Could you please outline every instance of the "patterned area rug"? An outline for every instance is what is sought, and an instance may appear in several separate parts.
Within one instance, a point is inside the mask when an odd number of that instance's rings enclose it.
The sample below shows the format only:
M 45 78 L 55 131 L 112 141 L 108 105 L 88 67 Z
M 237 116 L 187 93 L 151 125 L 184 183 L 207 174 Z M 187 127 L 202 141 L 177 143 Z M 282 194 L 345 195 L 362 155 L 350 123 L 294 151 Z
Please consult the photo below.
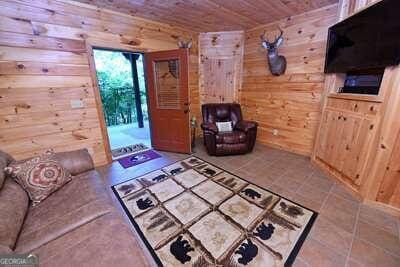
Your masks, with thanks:
M 144 150 L 148 149 L 149 148 L 145 145 L 141 143 L 137 144 L 131 145 L 124 147 L 122 147 L 117 149 L 113 149 L 111 152 L 114 159 L 117 159 L 125 156 L 134 153 Z
M 114 191 L 144 242 L 159 265 L 170 266 L 289 266 L 294 260 L 316 217 L 317 213 L 234 175 L 196 157 L 191 157 L 158 170 L 120 184 L 113 186 Z

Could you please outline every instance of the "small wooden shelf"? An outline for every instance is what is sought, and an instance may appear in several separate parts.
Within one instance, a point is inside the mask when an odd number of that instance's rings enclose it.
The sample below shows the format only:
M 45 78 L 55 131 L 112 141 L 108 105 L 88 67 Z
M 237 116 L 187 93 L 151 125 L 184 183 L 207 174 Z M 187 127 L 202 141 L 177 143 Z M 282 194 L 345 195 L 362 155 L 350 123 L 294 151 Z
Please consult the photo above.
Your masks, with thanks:
M 359 94 L 341 93 L 331 93 L 327 96 L 330 98 L 333 98 L 349 100 L 356 100 L 369 102 L 382 103 L 383 101 L 382 96 L 380 95 L 365 95 Z

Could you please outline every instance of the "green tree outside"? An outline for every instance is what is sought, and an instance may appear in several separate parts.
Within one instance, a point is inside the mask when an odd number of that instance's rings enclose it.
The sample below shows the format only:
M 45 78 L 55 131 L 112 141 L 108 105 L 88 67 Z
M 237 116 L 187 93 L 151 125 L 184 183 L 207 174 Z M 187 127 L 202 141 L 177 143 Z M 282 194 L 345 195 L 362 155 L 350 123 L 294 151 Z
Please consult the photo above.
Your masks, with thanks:
M 111 126 L 125 124 L 137 123 L 137 118 L 133 88 L 133 84 L 131 64 L 129 60 L 125 58 L 122 52 L 99 50 L 94 49 L 94 56 L 96 69 L 103 109 L 107 126 Z M 141 55 L 137 61 L 138 78 L 140 90 L 141 102 L 143 113 L 143 120 L 148 120 L 147 104 L 144 75 L 143 62 L 143 58 Z

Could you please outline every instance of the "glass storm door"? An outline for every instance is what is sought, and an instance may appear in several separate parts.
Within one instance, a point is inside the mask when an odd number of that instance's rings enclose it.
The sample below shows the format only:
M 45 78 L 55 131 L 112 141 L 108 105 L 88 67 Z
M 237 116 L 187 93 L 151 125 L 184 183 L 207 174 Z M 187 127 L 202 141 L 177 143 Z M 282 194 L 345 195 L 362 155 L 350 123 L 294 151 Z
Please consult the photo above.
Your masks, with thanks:
M 150 117 L 152 140 L 152 145 L 155 149 L 173 152 L 190 153 L 191 149 L 189 115 L 188 71 L 188 49 L 179 49 L 177 50 L 145 53 L 146 63 L 146 69 L 149 103 Z

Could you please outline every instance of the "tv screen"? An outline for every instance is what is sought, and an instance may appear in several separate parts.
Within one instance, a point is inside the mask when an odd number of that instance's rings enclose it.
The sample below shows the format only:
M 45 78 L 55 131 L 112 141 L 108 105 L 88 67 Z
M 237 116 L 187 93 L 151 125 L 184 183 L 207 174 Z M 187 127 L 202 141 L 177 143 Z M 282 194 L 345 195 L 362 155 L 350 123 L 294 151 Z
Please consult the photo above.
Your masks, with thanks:
M 329 28 L 326 58 L 325 63 L 325 73 L 346 73 L 351 71 L 376 68 L 382 68 L 392 65 L 396 65 L 400 63 L 400 0 L 382 0 L 376 4 L 348 18 Z

